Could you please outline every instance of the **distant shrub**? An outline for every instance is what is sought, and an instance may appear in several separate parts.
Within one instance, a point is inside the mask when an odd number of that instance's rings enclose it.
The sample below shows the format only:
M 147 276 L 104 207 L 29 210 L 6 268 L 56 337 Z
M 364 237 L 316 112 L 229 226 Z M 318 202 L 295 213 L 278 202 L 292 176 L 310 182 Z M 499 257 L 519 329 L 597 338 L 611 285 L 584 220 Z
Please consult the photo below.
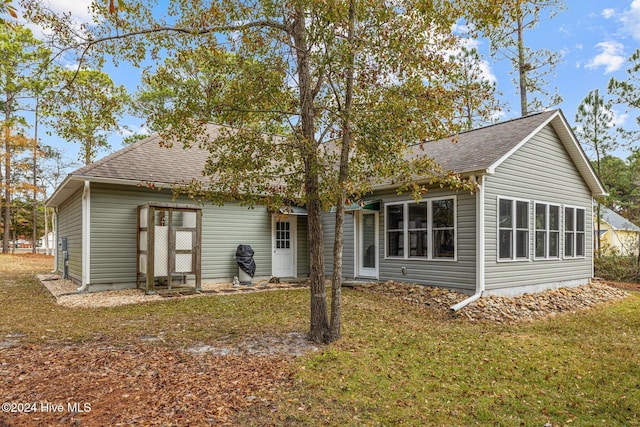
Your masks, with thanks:
M 640 264 L 637 256 L 620 255 L 618 251 L 607 251 L 607 254 L 595 258 L 594 262 L 595 276 L 607 280 L 611 281 L 635 283 L 640 283 Z

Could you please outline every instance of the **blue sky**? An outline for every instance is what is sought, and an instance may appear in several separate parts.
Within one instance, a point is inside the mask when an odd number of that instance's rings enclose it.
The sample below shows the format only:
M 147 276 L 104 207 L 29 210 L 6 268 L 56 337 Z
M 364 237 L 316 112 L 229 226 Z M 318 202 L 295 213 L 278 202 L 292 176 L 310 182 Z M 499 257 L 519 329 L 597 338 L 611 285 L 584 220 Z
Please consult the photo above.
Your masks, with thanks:
M 573 125 L 577 107 L 590 90 L 599 89 L 602 94 L 606 94 L 607 84 L 611 77 L 626 79 L 627 59 L 640 45 L 640 0 L 566 0 L 566 9 L 550 20 L 543 20 L 538 27 L 525 33 L 525 43 L 533 49 L 544 48 L 562 53 L 562 61 L 555 69 L 555 76 L 550 76 L 550 86 L 556 87 L 564 100 L 558 107 L 562 109 L 569 122 Z M 496 81 L 498 89 L 502 94 L 501 101 L 509 107 L 500 114 L 502 119 L 518 117 L 520 113 L 518 96 L 510 74 L 510 65 L 505 61 L 496 62 L 489 57 L 487 40 L 480 39 L 472 42 L 485 57 L 485 68 L 487 76 Z M 117 84 L 124 84 L 131 93 L 136 90 L 140 74 L 138 70 L 122 64 L 118 69 L 109 64 L 105 70 Z M 88 0 L 50 0 L 51 8 L 59 12 L 70 11 L 80 21 L 88 20 Z M 62 148 L 69 159 L 77 159 L 79 147 L 52 137 L 42 136 L 43 142 Z M 623 106 L 615 106 L 615 124 L 632 128 L 635 118 L 640 112 L 625 113 Z M 143 120 L 126 116 L 121 123 L 136 132 L 144 132 Z M 129 133 L 124 131 L 111 137 L 112 151 L 121 148 L 121 139 Z M 621 151 L 616 154 L 624 157 L 628 153 Z M 104 151 L 99 157 L 108 154 Z

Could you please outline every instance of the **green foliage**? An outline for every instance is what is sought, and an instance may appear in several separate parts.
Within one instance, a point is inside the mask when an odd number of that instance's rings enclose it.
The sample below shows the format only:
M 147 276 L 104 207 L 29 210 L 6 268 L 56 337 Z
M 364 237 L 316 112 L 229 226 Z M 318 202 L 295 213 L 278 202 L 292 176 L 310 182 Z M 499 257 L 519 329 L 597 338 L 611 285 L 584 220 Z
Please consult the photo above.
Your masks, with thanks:
M 123 146 L 126 146 L 131 145 L 148 137 L 148 135 L 146 134 L 133 134 L 123 138 L 122 142 Z
M 627 282 L 640 283 L 640 259 L 635 255 L 622 255 L 616 250 L 608 250 L 604 255 L 594 258 L 594 264 L 595 276 L 611 281 L 620 282 Z
M 323 146 L 341 135 L 342 116 L 349 113 L 353 127 L 352 159 L 356 159 L 348 186 L 355 197 L 370 189 L 371 179 L 405 181 L 412 175 L 411 169 L 398 170 L 408 145 L 453 134 L 461 128 L 462 106 L 468 101 L 485 100 L 489 94 L 478 86 L 464 93 L 454 86 L 467 67 L 449 59 L 446 51 L 459 43 L 451 31 L 452 24 L 462 17 L 482 29 L 498 20 L 497 8 L 480 1 L 455 1 L 432 4 L 408 0 L 388 9 L 385 2 L 354 2 L 356 9 L 355 99 L 351 111 L 344 110 L 345 68 L 349 59 L 349 45 L 345 38 L 348 1 L 285 3 L 256 1 L 250 5 L 240 2 L 207 6 L 188 1 L 171 1 L 164 17 L 144 2 L 132 0 L 116 13 L 109 13 L 106 4 L 96 5 L 96 12 L 105 16 L 103 23 L 89 28 L 88 42 L 80 44 L 85 54 L 106 54 L 139 63 L 162 52 L 168 59 L 144 73 L 144 85 L 138 97 L 138 111 L 147 118 L 151 129 L 186 145 L 206 143 L 205 124 L 211 122 L 227 124 L 251 134 L 246 145 L 231 135 L 221 135 L 229 141 L 211 144 L 213 160 L 229 158 L 225 164 L 213 162 L 206 172 L 215 179 L 216 188 L 237 189 L 244 187 L 240 180 L 256 179 L 250 187 L 255 193 L 272 195 L 288 188 L 295 190 L 279 196 L 304 202 L 304 171 L 324 174 L 321 198 L 328 204 L 334 204 L 334 173 L 338 156 L 321 155 Z M 30 18 L 55 29 L 57 40 L 70 46 L 74 41 L 64 18 L 48 15 L 34 3 L 28 2 Z M 305 15 L 304 37 L 308 52 L 303 57 L 295 43 L 293 23 L 300 12 Z M 442 176 L 448 181 L 447 173 L 424 163 L 418 166 L 431 178 Z M 259 141 L 259 133 L 277 133 L 287 138 Z M 301 81 L 299 64 L 302 59 L 308 64 L 308 80 Z M 311 110 L 303 111 L 302 96 L 310 91 Z M 262 173 L 246 176 L 245 167 L 263 167 Z M 311 120 L 311 131 L 302 132 L 303 115 Z M 308 165 L 310 149 L 317 164 Z M 242 164 L 241 173 L 228 167 Z M 286 170 L 272 165 L 286 163 Z M 246 150 L 257 152 L 252 156 L 245 155 Z
M 126 90 L 123 86 L 116 86 L 107 74 L 96 70 L 70 70 L 58 69 L 56 73 L 56 79 L 59 83 L 57 90 L 48 92 L 43 99 L 43 113 L 49 117 L 49 124 L 59 136 L 70 142 L 77 142 L 82 145 L 80 157 L 86 165 L 91 163 L 100 149 L 104 149 L 109 147 L 107 139 L 110 132 L 119 128 L 118 120 L 126 110 L 129 100 Z
M 0 59 L 0 104 L 3 108 L 3 117 L 0 139 L 3 150 L 3 161 L 4 171 L 0 173 L 0 186 L 4 191 L 4 206 L 3 219 L 4 231 L 2 241 L 2 250 L 7 253 L 12 213 L 12 194 L 16 191 L 14 177 L 14 166 L 19 170 L 21 166 L 20 161 L 16 157 L 26 148 L 30 141 L 25 137 L 23 128 L 27 125 L 25 118 L 20 115 L 20 111 L 28 108 L 23 102 L 45 85 L 42 72 L 49 59 L 50 52 L 42 42 L 33 37 L 31 30 L 21 25 L 0 25 L 0 51 L 2 55 Z
M 629 220 L 636 224 L 640 224 L 640 152 L 636 151 L 625 160 L 612 156 L 607 155 L 602 158 L 600 163 L 600 178 L 609 194 L 608 196 L 600 199 L 600 202 Z
M 557 92 L 557 87 L 550 91 L 547 87 L 549 83 L 548 78 L 553 75 L 554 69 L 561 60 L 561 53 L 546 49 L 533 49 L 527 46 L 524 37 L 526 31 L 536 28 L 544 11 L 550 19 L 564 9 L 564 0 L 508 0 L 501 3 L 504 20 L 501 24 L 487 32 L 491 45 L 492 55 L 497 58 L 506 59 L 511 62 L 514 76 L 513 82 L 520 96 L 521 112 L 522 116 L 562 103 L 562 98 Z
M 628 60 L 629 64 L 627 71 L 628 76 L 626 80 L 619 80 L 612 78 L 609 83 L 608 88 L 609 93 L 615 97 L 615 103 L 626 105 L 628 111 L 640 109 L 640 49 L 637 49 Z M 632 130 L 618 129 L 621 136 L 629 143 L 637 142 L 640 138 L 640 131 L 636 130 Z M 640 115 L 636 115 L 636 124 L 640 125 Z
M 573 129 L 586 152 L 591 154 L 591 158 L 595 160 L 597 173 L 601 174 L 601 159 L 618 147 L 617 141 L 612 133 L 614 116 L 611 101 L 607 101 L 600 95 L 597 89 L 589 92 L 578 107 L 575 119 L 577 126 Z
M 502 109 L 496 96 L 496 83 L 485 79 L 482 74 L 483 72 L 481 66 L 482 58 L 475 48 L 470 49 L 463 47 L 457 54 L 451 56 L 451 62 L 461 64 L 461 74 L 453 81 L 452 86 L 456 87 L 461 93 L 462 111 L 462 118 L 465 130 L 471 130 L 486 124 L 490 122 L 493 115 Z

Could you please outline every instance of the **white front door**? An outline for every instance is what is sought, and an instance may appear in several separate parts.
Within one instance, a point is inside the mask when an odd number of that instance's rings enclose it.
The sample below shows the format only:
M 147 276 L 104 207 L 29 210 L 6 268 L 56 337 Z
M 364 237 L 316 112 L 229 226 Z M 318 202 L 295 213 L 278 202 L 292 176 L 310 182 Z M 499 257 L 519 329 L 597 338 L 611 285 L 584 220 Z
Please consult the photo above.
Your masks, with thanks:
M 359 213 L 359 222 L 357 230 L 358 238 L 358 276 L 378 279 L 378 211 L 373 211 L 361 210 Z
M 274 215 L 272 227 L 272 276 L 279 277 L 296 277 L 296 230 L 297 218 L 294 216 Z

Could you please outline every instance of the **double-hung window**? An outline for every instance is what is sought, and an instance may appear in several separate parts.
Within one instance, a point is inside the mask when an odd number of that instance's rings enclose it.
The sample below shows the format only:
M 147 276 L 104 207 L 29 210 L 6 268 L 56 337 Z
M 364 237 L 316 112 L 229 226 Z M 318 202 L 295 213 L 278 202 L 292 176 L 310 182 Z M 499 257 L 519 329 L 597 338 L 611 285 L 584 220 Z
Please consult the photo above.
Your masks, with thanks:
M 564 207 L 564 258 L 577 258 L 585 256 L 586 237 L 585 230 L 585 222 L 586 220 L 585 209 L 570 207 Z
M 501 260 L 524 260 L 529 258 L 529 202 L 519 200 L 503 198 L 498 198 L 498 258 Z
M 456 247 L 456 201 L 455 197 L 436 199 L 428 199 L 419 203 L 411 202 L 406 202 L 387 204 L 385 208 L 386 216 L 386 256 L 392 258 L 425 259 L 455 259 Z
M 535 203 L 535 259 L 556 259 L 559 257 L 560 245 L 560 206 L 556 205 L 541 203 Z

